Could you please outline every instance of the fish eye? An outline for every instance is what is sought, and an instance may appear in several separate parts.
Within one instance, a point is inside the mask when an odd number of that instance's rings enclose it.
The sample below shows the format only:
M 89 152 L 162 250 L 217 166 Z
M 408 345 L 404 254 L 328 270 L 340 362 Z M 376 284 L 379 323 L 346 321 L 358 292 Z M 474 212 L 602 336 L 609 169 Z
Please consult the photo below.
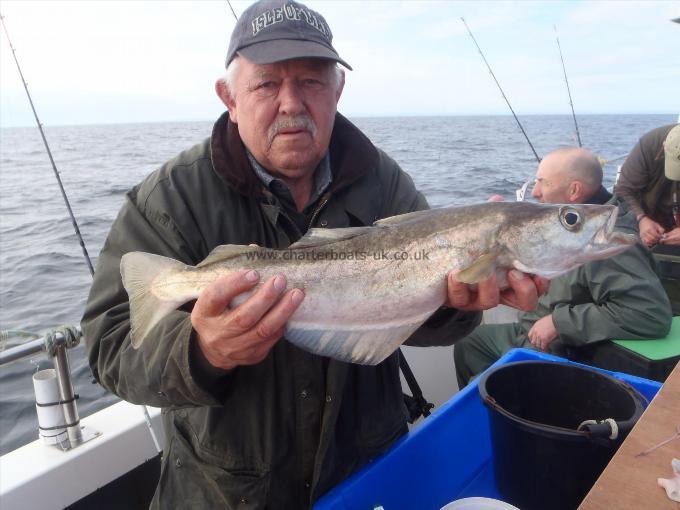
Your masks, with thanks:
M 581 216 L 578 211 L 573 208 L 569 207 L 561 207 L 559 213 L 559 217 L 562 224 L 567 230 L 574 231 L 579 230 L 582 224 Z

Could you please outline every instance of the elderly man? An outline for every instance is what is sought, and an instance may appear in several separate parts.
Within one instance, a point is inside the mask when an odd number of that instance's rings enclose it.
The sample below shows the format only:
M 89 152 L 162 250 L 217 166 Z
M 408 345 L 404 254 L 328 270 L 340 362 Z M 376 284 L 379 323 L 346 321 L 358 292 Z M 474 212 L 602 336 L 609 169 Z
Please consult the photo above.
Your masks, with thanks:
M 216 281 L 190 306 L 175 311 L 154 327 L 138 350 L 131 348 L 128 299 L 119 274 L 120 256 L 134 250 L 152 252 L 196 265 L 220 244 L 252 244 L 285 249 L 313 226 L 340 227 L 370 225 L 377 219 L 428 207 L 404 171 L 336 110 L 345 79 L 336 62 L 348 67 L 332 46 L 331 31 L 321 15 L 296 2 L 261 1 L 245 10 L 234 29 L 228 51 L 226 78 L 217 82 L 217 93 L 229 110 L 216 123 L 210 138 L 166 163 L 129 193 L 103 248 L 82 323 L 93 373 L 101 384 L 128 401 L 162 407 L 166 438 L 160 482 L 152 508 L 304 508 L 375 455 L 384 451 L 407 430 L 396 353 L 377 366 L 353 365 L 307 353 L 281 338 L 284 326 L 304 298 L 302 289 L 288 289 L 284 274 L 259 283 L 259 274 L 249 270 Z M 448 345 L 473 329 L 479 321 L 479 311 L 502 302 L 532 310 L 547 282 L 514 272 L 509 275 L 511 288 L 502 292 L 493 277 L 472 288 L 449 277 L 447 306 L 434 314 L 407 342 L 417 345 Z M 231 306 L 232 299 L 258 286 L 256 292 L 239 306 Z
M 642 244 L 637 244 L 622 253 L 605 260 L 591 262 L 553 280 L 547 294 L 541 297 L 536 312 L 521 313 L 517 323 L 483 325 L 454 346 L 454 356 L 459 386 L 463 387 L 473 377 L 487 368 L 507 351 L 517 347 L 527 347 L 562 354 L 566 346 L 578 346 L 615 338 L 656 338 L 665 336 L 670 329 L 671 313 L 669 301 L 654 270 L 652 257 Z M 578 148 L 563 148 L 548 154 L 539 165 L 532 195 L 542 203 L 582 203 L 597 204 L 614 203 L 612 196 L 602 185 L 602 169 L 595 156 L 587 150 Z M 617 220 L 616 228 L 625 232 L 636 233 L 635 216 L 631 213 L 622 213 Z

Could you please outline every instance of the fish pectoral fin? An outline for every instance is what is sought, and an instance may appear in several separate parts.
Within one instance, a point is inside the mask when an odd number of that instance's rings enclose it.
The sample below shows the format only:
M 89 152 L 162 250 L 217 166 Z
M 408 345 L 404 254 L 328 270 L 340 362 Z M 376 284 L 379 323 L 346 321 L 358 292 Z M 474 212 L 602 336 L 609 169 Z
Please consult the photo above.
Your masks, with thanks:
M 175 300 L 163 300 L 154 295 L 152 288 L 154 281 L 168 272 L 183 270 L 188 267 L 184 263 L 163 256 L 141 252 L 128 252 L 121 257 L 120 269 L 123 285 L 128 293 L 129 299 L 131 334 L 131 341 L 133 348 L 138 349 L 152 328 L 162 319 L 188 300 L 180 296 Z
M 386 327 L 370 326 L 358 328 L 334 329 L 320 329 L 320 325 L 306 325 L 290 323 L 287 328 L 284 336 L 287 340 L 301 348 L 312 353 L 346 362 L 368 365 L 376 365 L 382 361 L 399 348 L 401 344 L 409 338 L 421 324 L 425 320 L 415 323 L 395 325 Z
M 456 275 L 456 279 L 461 282 L 469 284 L 474 284 L 492 275 L 496 269 L 496 262 L 498 258 L 498 253 L 494 251 L 483 254 L 476 259 L 471 264 L 464 268 Z
M 306 248 L 320 246 L 339 241 L 350 239 L 366 233 L 374 227 L 348 227 L 346 228 L 312 228 L 300 239 L 289 247 L 290 249 L 301 248 Z
M 210 264 L 219 262 L 239 256 L 243 254 L 260 250 L 262 248 L 254 246 L 234 245 L 222 245 L 218 246 L 211 251 L 207 257 L 196 266 L 198 268 L 203 267 Z

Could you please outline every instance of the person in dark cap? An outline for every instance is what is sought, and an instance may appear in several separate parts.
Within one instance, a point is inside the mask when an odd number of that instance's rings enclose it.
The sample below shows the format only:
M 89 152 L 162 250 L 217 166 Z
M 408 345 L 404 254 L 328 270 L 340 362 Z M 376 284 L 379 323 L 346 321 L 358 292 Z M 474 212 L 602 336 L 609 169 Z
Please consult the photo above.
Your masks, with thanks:
M 131 348 L 128 296 L 122 285 L 119 267 L 122 255 L 134 250 L 158 254 L 196 266 L 218 245 L 231 244 L 286 248 L 312 227 L 345 227 L 371 225 L 377 219 L 426 208 L 427 202 L 400 167 L 336 110 L 344 85 L 344 73 L 337 65 L 351 69 L 333 47 L 331 30 L 322 15 L 293 1 L 259 1 L 244 11 L 236 24 L 228 50 L 226 77 L 217 81 L 216 91 L 228 109 L 215 123 L 211 137 L 163 165 L 129 192 L 102 251 L 82 323 L 94 378 L 127 401 L 162 407 L 166 437 L 161 475 L 151 508 L 258 508 L 307 509 L 320 496 L 407 432 L 397 353 L 376 366 L 354 365 L 310 354 L 282 339 L 283 327 L 305 297 L 302 289 L 288 289 L 283 274 L 262 282 L 255 271 L 244 271 L 215 281 L 191 305 L 177 310 L 159 322 L 138 349 Z M 509 275 L 511 288 L 501 292 L 493 277 L 472 288 L 449 277 L 447 307 L 440 309 L 406 342 L 415 345 L 449 345 L 479 323 L 479 310 L 504 302 L 523 309 L 533 308 L 547 282 L 515 272 Z M 251 296 L 238 306 L 232 303 L 240 294 L 254 290 Z

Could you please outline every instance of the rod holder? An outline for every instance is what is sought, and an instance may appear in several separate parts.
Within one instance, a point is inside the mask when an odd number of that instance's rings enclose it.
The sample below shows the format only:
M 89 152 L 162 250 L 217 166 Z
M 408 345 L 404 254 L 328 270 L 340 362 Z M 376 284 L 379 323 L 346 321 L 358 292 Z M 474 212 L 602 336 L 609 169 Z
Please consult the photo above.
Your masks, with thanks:
M 71 447 L 67 431 L 65 426 L 66 422 L 60 400 L 59 386 L 55 369 L 50 368 L 36 372 L 32 377 L 35 394 L 36 404 L 36 410 L 38 418 L 39 436 L 46 445 L 56 445 L 63 449 Z
M 77 446 L 83 442 L 83 438 L 77 406 L 72 384 L 66 346 L 62 344 L 55 347 L 54 360 L 60 396 L 64 417 L 66 421 L 69 440 L 72 448 Z

